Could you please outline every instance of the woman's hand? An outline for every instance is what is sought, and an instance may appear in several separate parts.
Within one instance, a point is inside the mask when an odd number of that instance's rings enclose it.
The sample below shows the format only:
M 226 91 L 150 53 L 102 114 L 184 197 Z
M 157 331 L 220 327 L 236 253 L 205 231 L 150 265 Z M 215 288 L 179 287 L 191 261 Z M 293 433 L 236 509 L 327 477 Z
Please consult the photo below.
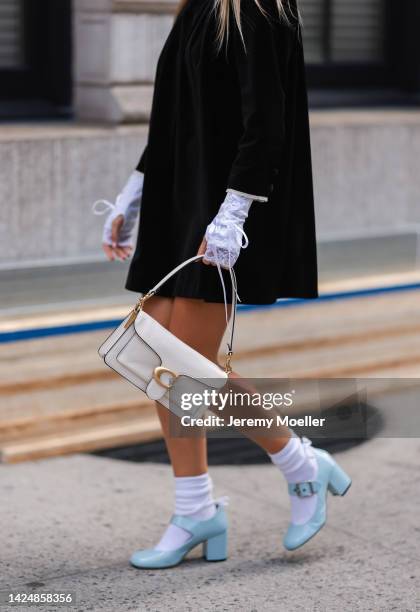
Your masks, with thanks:
M 216 216 L 208 226 L 203 240 L 200 245 L 197 255 L 204 255 L 202 262 L 207 265 L 219 265 L 223 268 L 232 268 L 235 264 L 239 256 L 241 249 L 248 247 L 248 240 L 243 228 L 244 223 L 248 215 L 249 210 L 252 203 L 252 198 L 229 192 L 228 193 Z
M 106 243 L 102 243 L 102 247 L 105 254 L 110 261 L 114 261 L 116 259 L 126 260 L 131 254 L 132 250 L 132 246 L 119 246 L 119 239 L 120 233 L 124 223 L 124 217 L 121 213 L 112 221 L 111 228 L 111 244 Z
M 197 255 L 205 255 L 207 248 L 207 241 L 204 237 L 198 249 Z M 200 261 L 206 265 L 216 265 L 216 263 L 209 262 L 205 257 Z
M 142 196 L 144 177 L 143 173 L 136 170 L 130 176 L 127 182 L 116 199 L 115 204 L 102 199 L 95 202 L 93 206 L 93 213 L 100 215 L 110 211 L 105 221 L 102 237 L 102 247 L 105 254 L 110 261 L 117 259 L 126 260 L 130 255 L 133 249 L 133 234 L 135 225 L 138 219 Z M 106 207 L 98 210 L 97 205 L 101 204 Z

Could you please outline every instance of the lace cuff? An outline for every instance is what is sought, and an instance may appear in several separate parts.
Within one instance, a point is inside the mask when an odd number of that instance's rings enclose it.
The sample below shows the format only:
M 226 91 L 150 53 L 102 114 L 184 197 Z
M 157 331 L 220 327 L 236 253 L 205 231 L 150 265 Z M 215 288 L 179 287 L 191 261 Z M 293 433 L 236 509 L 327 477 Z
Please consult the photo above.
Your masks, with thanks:
M 227 191 L 227 193 L 231 193 L 246 197 L 255 201 L 263 202 L 267 202 L 268 201 L 268 197 L 249 194 L 233 189 L 229 188 L 225 191 Z

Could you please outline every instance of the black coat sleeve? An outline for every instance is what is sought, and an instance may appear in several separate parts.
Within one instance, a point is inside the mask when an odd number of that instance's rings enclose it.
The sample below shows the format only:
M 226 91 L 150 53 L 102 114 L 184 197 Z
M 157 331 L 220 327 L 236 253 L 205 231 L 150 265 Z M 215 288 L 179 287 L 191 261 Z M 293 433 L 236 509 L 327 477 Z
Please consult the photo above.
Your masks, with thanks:
M 280 57 L 285 50 L 284 44 L 280 44 L 279 37 L 284 36 L 287 28 L 281 21 L 274 1 L 268 0 L 260 2 L 268 14 L 264 16 L 253 0 L 242 0 L 241 21 L 245 48 L 238 29 L 233 19 L 228 42 L 229 52 L 240 94 L 240 101 L 243 131 L 238 144 L 238 150 L 229 174 L 228 188 L 267 199 L 272 189 L 273 177 L 279 172 L 278 165 L 284 138 L 285 94 L 282 81 L 282 65 L 285 58 Z
M 140 172 L 144 173 L 145 171 L 147 156 L 147 144 L 144 150 L 136 167 L 136 170 Z

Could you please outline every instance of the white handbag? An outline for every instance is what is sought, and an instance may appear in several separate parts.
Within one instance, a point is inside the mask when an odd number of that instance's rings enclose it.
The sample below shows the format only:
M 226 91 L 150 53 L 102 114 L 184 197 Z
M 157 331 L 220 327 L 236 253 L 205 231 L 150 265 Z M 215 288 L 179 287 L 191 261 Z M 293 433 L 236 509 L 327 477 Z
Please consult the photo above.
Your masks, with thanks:
M 220 367 L 180 340 L 143 310 L 144 302 L 154 295 L 165 282 L 183 267 L 204 257 L 200 255 L 186 260 L 175 268 L 150 290 L 140 298 L 134 308 L 98 349 L 99 354 L 107 365 L 145 393 L 151 400 L 156 400 L 180 417 L 186 414 L 193 417 L 201 416 L 209 406 L 205 405 L 190 407 L 186 413 L 182 400 L 184 393 L 202 393 L 206 390 L 221 390 L 226 383 L 231 367 L 232 348 L 237 300 L 236 280 L 233 270 L 230 270 L 232 285 L 232 306 L 230 338 L 227 344 L 228 348 L 226 362 L 224 370 Z M 224 295 L 226 318 L 228 324 L 226 293 L 221 271 L 218 267 Z

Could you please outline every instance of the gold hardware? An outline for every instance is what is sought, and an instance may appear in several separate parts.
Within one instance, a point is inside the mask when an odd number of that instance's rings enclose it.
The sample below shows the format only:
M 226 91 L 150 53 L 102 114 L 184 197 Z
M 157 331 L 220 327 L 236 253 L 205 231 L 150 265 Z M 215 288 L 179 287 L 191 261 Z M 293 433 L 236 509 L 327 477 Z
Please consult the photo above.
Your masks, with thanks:
M 124 328 L 127 329 L 133 323 L 137 316 L 138 312 L 137 307 L 135 307 L 130 313 L 130 315 L 128 319 L 124 325 Z
M 159 366 L 154 369 L 153 376 L 156 382 L 162 386 L 167 389 L 170 389 L 178 375 L 174 372 L 169 369 L 165 368 L 166 367 Z M 161 377 L 163 373 L 167 373 L 170 374 L 173 379 L 169 384 L 162 381 Z
M 150 292 L 139 298 L 139 299 L 137 303 L 131 312 L 130 311 L 129 317 L 124 325 L 124 328 L 127 329 L 133 323 L 137 316 L 139 312 L 141 312 L 143 308 L 145 301 L 154 295 L 154 292 Z
M 226 355 L 225 368 L 225 373 L 228 374 L 232 372 L 231 361 L 233 354 L 233 352 L 229 350 Z

